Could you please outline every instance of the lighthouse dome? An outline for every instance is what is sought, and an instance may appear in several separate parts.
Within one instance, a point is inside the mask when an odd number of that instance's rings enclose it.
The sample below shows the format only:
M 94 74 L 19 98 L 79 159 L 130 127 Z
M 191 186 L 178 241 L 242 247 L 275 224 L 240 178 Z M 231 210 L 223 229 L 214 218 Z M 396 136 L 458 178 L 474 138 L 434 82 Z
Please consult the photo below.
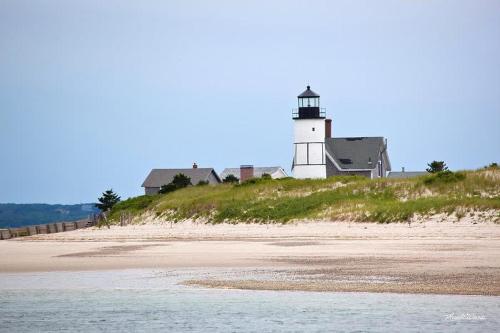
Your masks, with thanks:
M 306 90 L 299 95 L 298 94 L 298 98 L 303 98 L 316 97 L 320 97 L 320 95 L 315 92 L 309 88 L 311 87 L 309 86 L 307 86 Z

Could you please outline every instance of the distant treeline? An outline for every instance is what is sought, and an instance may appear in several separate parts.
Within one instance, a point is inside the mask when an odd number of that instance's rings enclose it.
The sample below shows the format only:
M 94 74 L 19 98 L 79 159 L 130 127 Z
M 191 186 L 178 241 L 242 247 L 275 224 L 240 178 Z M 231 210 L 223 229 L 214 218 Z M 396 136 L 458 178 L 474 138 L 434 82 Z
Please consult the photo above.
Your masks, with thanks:
M 57 204 L 53 205 L 45 204 L 9 204 L 0 203 L 0 228 L 13 227 L 17 227 L 63 221 L 70 221 L 82 219 L 87 217 L 91 214 L 96 213 L 99 211 L 93 203 L 69 205 L 63 205 Z

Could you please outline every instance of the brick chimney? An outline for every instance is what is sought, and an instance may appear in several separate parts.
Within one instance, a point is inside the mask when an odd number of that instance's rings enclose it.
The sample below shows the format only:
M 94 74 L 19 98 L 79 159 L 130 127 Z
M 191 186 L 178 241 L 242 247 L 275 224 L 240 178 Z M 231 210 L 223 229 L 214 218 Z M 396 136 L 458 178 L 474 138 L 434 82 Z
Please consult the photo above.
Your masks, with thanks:
M 325 138 L 331 138 L 332 136 L 332 120 L 330 119 L 325 119 Z
M 241 165 L 240 168 L 240 182 L 243 182 L 249 179 L 254 177 L 254 169 L 253 165 Z
M 199 168 L 198 167 L 197 163 L 196 162 L 194 163 L 193 164 L 192 168 L 195 169 Z

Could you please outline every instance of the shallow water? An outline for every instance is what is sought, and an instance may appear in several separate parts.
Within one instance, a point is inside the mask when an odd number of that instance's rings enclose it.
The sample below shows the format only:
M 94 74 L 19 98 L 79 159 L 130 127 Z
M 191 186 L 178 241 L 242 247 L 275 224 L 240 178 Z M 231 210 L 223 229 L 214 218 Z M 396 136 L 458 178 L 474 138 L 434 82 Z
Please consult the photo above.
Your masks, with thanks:
M 108 331 L 188 331 L 199 332 L 222 331 L 264 331 L 319 332 L 328 331 L 351 332 L 386 332 L 390 331 L 407 332 L 438 331 L 469 332 L 494 332 L 500 330 L 500 297 L 356 293 L 328 293 L 221 290 L 181 286 L 177 283 L 190 277 L 203 275 L 202 271 L 123 270 L 119 271 L 0 274 L 0 332 L 29 332 L 52 331 L 85 332 Z

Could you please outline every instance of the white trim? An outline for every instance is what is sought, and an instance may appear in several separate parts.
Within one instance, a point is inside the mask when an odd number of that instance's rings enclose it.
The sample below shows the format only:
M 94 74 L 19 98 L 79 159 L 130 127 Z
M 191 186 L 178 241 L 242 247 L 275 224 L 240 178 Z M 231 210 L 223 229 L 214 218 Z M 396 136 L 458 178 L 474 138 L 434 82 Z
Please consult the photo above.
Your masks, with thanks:
M 285 172 L 283 168 L 279 167 L 278 170 L 277 170 L 271 174 L 272 178 L 275 179 L 283 178 L 288 177 L 287 173 Z
M 279 170 L 283 173 L 284 177 L 289 177 L 285 170 L 281 167 L 279 167 Z

